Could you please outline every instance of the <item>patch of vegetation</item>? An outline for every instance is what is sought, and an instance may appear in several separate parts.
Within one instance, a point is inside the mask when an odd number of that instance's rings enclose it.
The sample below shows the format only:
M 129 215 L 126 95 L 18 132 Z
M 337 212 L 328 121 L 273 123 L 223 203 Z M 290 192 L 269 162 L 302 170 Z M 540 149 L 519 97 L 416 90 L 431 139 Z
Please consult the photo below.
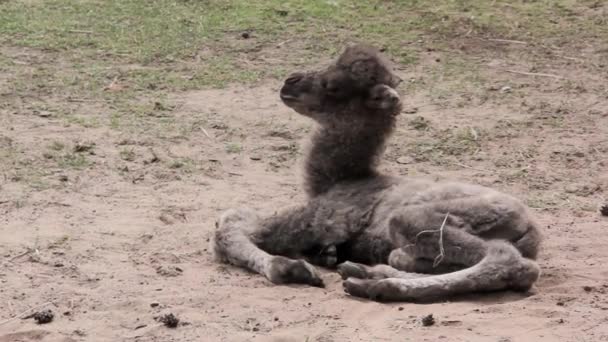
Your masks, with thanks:
M 77 153 L 68 153 L 61 156 L 57 159 L 58 165 L 60 168 L 83 169 L 91 165 L 91 162 L 87 159 L 85 154 Z
M 56 151 L 60 151 L 64 149 L 66 145 L 61 142 L 57 141 L 54 141 L 47 147 L 51 150 Z
M 374 42 L 383 47 L 403 64 L 416 61 L 416 53 L 406 44 L 430 33 L 445 37 L 468 34 L 525 39 L 554 37 L 554 28 L 561 23 L 560 39 L 567 39 L 568 34 L 585 32 L 590 37 L 608 33 L 600 15 L 594 21 L 576 14 L 592 5 L 593 1 L 552 0 L 524 1 L 442 0 L 430 2 L 413 0 L 401 1 L 252 0 L 173 1 L 112 0 L 102 1 L 22 0 L 0 2 L 0 43 L 54 51 L 70 51 L 76 69 L 88 71 L 81 76 L 71 75 L 67 78 L 79 83 L 92 77 L 113 61 L 151 65 L 156 67 L 128 71 L 127 76 L 135 81 L 137 87 L 160 86 L 180 89 L 204 86 L 216 86 L 233 81 L 246 82 L 277 73 L 277 68 L 253 68 L 242 60 L 242 52 L 257 52 L 261 47 L 278 45 L 296 37 L 304 42 L 305 51 L 315 54 L 337 53 L 344 41 L 358 39 Z M 185 61 L 196 62 L 170 67 L 166 64 Z
M 125 148 L 121 150 L 120 149 L 119 155 L 122 160 L 131 162 L 135 161 L 135 160 L 137 156 L 134 150 L 133 149 Z
M 416 116 L 416 117 L 409 121 L 408 124 L 411 127 L 416 130 L 420 130 L 423 131 L 428 129 L 430 124 L 428 120 L 421 116 Z
M 471 155 L 478 151 L 481 147 L 480 140 L 480 134 L 476 128 L 469 127 L 452 130 L 444 130 L 433 132 L 433 139 L 425 138 L 417 139 L 408 149 L 408 155 L 414 156 L 416 160 L 423 161 L 438 161 L 448 156 L 452 156 Z
M 5 57 L 0 50 L 0 66 L 12 69 L 7 84 L 14 93 L 66 94 L 74 103 L 97 101 L 109 113 L 108 120 L 100 120 L 79 111 L 77 104 L 65 117 L 68 123 L 90 128 L 106 124 L 116 130 L 149 129 L 138 116 L 155 112 L 141 103 L 142 98 L 157 98 L 168 92 L 223 87 L 230 83 L 251 83 L 267 77 L 282 78 L 295 67 L 339 52 L 346 41 L 360 40 L 372 42 L 402 64 L 414 64 L 427 42 L 435 49 L 442 49 L 458 36 L 535 40 L 546 39 L 564 42 L 608 36 L 606 19 L 590 10 L 596 1 L 552 0 L 523 1 L 441 0 L 431 2 L 416 0 L 399 1 L 313 0 L 225 0 L 196 1 L 90 0 L 17 0 L 0 2 L 0 45 L 31 47 L 34 60 L 12 65 L 14 59 Z M 430 87 L 436 103 L 458 106 L 470 100 L 464 97 L 460 103 L 445 103 L 450 94 L 466 91 L 476 91 L 483 82 L 472 61 L 451 56 L 438 61 L 438 67 L 428 70 L 429 79 L 422 86 Z M 281 64 L 267 62 L 276 51 L 280 51 Z M 554 34 L 556 26 L 560 31 L 559 38 Z M 548 124 L 558 124 L 557 120 L 549 120 Z M 434 90 L 434 84 L 443 84 Z M 578 39 L 568 39 L 575 34 Z
M 186 172 L 192 172 L 194 168 L 194 162 L 192 159 L 188 158 L 179 158 L 174 160 L 169 164 L 169 168 L 172 169 L 178 169 L 182 170 Z
M 227 153 L 240 153 L 243 149 L 241 145 L 237 143 L 227 143 L 225 149 Z

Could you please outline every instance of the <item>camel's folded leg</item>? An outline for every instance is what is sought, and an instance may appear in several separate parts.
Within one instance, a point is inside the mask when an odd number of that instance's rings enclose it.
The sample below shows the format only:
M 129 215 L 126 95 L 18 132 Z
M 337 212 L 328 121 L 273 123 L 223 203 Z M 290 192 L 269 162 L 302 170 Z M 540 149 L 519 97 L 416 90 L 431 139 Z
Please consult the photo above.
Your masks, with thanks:
M 233 265 L 245 268 L 263 275 L 272 282 L 276 284 L 295 283 L 308 284 L 314 286 L 323 286 L 323 282 L 313 266 L 303 260 L 295 260 L 279 255 L 272 255 L 257 246 L 255 239 L 260 239 L 269 227 L 265 226 L 257 214 L 251 210 L 242 208 L 229 210 L 221 216 L 213 241 L 214 256 L 220 261 L 229 263 Z
M 463 270 L 446 274 L 413 279 L 390 278 L 379 280 L 367 280 L 348 278 L 344 283 L 345 291 L 355 296 L 364 297 L 380 301 L 423 301 L 446 298 L 453 295 L 475 292 L 494 291 L 507 289 L 520 290 L 528 290 L 539 277 L 540 269 L 534 261 L 522 257 L 519 251 L 508 242 L 498 241 L 487 241 L 486 255 L 478 264 Z
M 363 279 L 378 279 L 391 278 L 412 279 L 431 276 L 431 274 L 446 273 L 457 264 L 461 268 L 471 266 L 477 263 L 485 256 L 486 242 L 479 238 L 459 229 L 444 226 L 443 237 L 446 241 L 444 251 L 443 260 L 437 259 L 441 252 L 439 246 L 439 230 L 422 234 L 417 238 L 413 236 L 407 237 L 418 240 L 416 244 L 410 244 L 393 250 L 388 257 L 388 265 L 382 264 L 371 266 L 350 262 L 341 263 L 338 267 L 338 271 L 344 279 L 351 277 Z

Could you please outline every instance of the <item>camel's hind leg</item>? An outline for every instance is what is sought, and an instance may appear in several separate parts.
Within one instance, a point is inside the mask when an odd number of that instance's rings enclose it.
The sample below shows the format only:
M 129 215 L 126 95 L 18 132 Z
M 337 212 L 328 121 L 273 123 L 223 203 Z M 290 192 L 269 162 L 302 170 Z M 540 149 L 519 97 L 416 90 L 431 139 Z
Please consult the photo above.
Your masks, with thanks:
M 344 283 L 345 291 L 352 295 L 380 301 L 424 301 L 436 299 L 443 299 L 454 295 L 475 292 L 494 291 L 507 289 L 522 290 L 528 290 L 537 279 L 540 273 L 540 269 L 534 261 L 522 257 L 519 251 L 510 244 L 503 241 L 488 241 L 486 256 L 476 265 L 459 271 L 445 274 L 411 279 L 397 278 L 389 278 L 378 280 L 348 278 Z
M 412 301 L 442 298 L 452 295 L 477 291 L 490 291 L 506 289 L 528 290 L 537 279 L 540 271 L 536 263 L 521 256 L 520 252 L 506 240 L 486 241 L 461 229 L 446 225 L 441 230 L 425 233 L 415 233 L 408 224 L 409 216 L 398 216 L 391 221 L 391 232 L 396 236 L 401 231 L 403 241 L 416 241 L 400 250 L 407 250 L 403 254 L 410 257 L 432 260 L 439 264 L 443 262 L 460 264 L 468 268 L 455 272 L 433 276 L 413 278 L 403 274 L 380 280 L 371 280 L 348 278 L 344 283 L 345 290 L 351 295 L 386 301 Z
M 466 197 L 432 201 L 402 208 L 390 221 L 391 238 L 397 246 L 404 246 L 392 252 L 388 263 L 395 268 L 403 271 L 434 274 L 446 273 L 476 264 L 485 254 L 479 252 L 484 249 L 482 240 L 468 248 L 456 246 L 451 250 L 445 250 L 446 254 L 438 264 L 439 246 L 439 228 L 443 226 L 462 231 L 459 233 L 455 231 L 450 235 L 460 234 L 459 240 L 468 240 L 469 244 L 474 242 L 467 236 L 477 236 L 484 240 L 504 240 L 514 245 L 524 257 L 534 259 L 538 251 L 541 238 L 536 223 L 531 219 L 527 210 L 519 201 L 507 195 L 490 191 L 484 194 Z M 438 243 L 419 244 L 419 241 L 434 240 Z
M 272 228 L 277 226 L 267 226 L 253 210 L 242 208 L 229 210 L 220 217 L 213 241 L 214 256 L 220 261 L 251 270 L 264 276 L 275 284 L 294 283 L 301 283 L 316 286 L 323 286 L 323 282 L 313 266 L 303 260 L 295 260 L 279 255 L 272 255 L 257 246 L 263 243 L 265 233 L 273 236 Z

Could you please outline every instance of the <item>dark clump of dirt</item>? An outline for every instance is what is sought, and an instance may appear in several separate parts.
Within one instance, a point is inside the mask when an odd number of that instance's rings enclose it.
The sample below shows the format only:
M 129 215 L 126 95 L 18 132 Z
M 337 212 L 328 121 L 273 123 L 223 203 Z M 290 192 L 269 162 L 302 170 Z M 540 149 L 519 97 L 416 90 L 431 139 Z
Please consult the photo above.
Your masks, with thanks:
M 49 309 L 41 311 L 40 311 L 33 314 L 30 316 L 39 324 L 44 324 L 52 322 L 54 318 L 54 316 L 53 312 Z
M 605 205 L 600 208 L 600 212 L 602 216 L 608 216 L 608 204 Z
M 428 315 L 424 316 L 421 320 L 423 326 L 431 326 L 435 324 L 435 320 L 432 313 Z
M 157 321 L 162 323 L 166 326 L 170 328 L 176 328 L 178 325 L 180 321 L 173 313 L 169 313 L 158 317 L 156 319 Z
M 74 146 L 73 151 L 76 153 L 88 152 L 92 154 L 95 144 L 93 143 L 76 143 Z

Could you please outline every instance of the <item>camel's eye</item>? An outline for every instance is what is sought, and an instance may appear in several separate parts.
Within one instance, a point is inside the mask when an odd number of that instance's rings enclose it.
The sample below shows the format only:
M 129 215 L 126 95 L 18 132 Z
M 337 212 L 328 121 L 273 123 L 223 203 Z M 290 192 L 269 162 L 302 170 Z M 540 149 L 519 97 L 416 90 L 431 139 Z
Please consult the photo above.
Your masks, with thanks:
M 341 89 L 337 83 L 337 82 L 332 80 L 322 79 L 321 81 L 321 85 L 324 90 L 328 95 L 332 96 L 336 96 L 340 94 Z

